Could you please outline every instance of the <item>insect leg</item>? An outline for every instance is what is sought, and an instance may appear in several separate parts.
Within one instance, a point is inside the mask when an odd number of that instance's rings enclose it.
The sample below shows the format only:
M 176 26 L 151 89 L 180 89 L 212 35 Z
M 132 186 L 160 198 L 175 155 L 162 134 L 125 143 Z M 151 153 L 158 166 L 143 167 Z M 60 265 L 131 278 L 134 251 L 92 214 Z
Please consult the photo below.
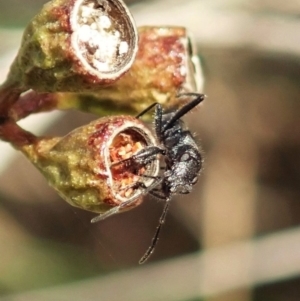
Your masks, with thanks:
M 166 199 L 166 203 L 163 210 L 162 214 L 159 220 L 158 226 L 157 226 L 155 234 L 153 238 L 150 246 L 142 257 L 139 262 L 139 264 L 142 264 L 146 262 L 153 252 L 157 243 L 162 226 L 164 224 L 165 220 L 169 208 L 170 198 Z
M 141 150 L 137 153 L 131 156 L 130 158 L 122 160 L 118 162 L 111 164 L 111 167 L 115 166 L 120 164 L 133 163 L 140 165 L 145 165 L 152 162 L 157 157 L 154 157 L 158 154 L 160 154 L 164 155 L 166 151 L 156 146 L 150 146 Z
M 99 221 L 103 220 L 111 216 L 120 212 L 120 210 L 128 206 L 129 206 L 136 201 L 136 199 L 140 196 L 138 196 L 134 198 L 129 200 L 122 203 L 118 206 L 112 208 L 104 213 L 102 213 L 97 216 L 93 218 L 92 217 L 91 223 L 95 223 Z M 142 184 L 144 184 L 141 182 L 137 182 Z M 128 188 L 127 186 L 126 189 Z M 135 184 L 137 184 L 136 182 Z
M 163 140 L 163 131 L 162 122 L 163 110 L 161 105 L 159 104 L 158 103 L 155 109 L 154 124 L 154 126 L 157 138 L 161 143 Z
M 154 189 L 156 190 L 152 189 L 154 190 L 149 191 L 149 195 L 150 194 L 155 197 L 162 200 L 166 200 L 166 196 L 162 194 L 160 194 L 162 193 L 158 191 L 160 190 Z
M 120 212 L 120 210 L 128 206 L 129 206 L 136 201 L 136 199 L 140 196 L 138 196 L 134 198 L 129 200 L 122 203 L 118 206 L 112 208 L 104 213 L 102 213 L 99 215 L 93 218 L 92 217 L 91 223 L 95 223 L 99 221 L 103 220 L 110 216 L 111 216 Z M 155 187 L 161 183 L 162 179 L 163 178 L 157 177 L 156 176 L 155 181 L 149 186 L 147 188 L 143 182 L 137 182 L 131 185 L 124 188 L 125 189 L 131 188 L 133 187 L 138 188 L 140 187 L 144 189 L 143 194 L 147 194 L 149 192 Z
M 157 103 L 153 103 L 148 107 L 136 116 L 136 118 L 139 118 L 145 114 L 152 109 L 152 108 L 156 106 L 155 111 L 155 115 L 154 120 L 156 135 L 160 142 L 162 141 L 162 118 L 163 112 L 161 104 Z
M 115 207 L 114 207 L 109 210 L 108 211 L 97 216 L 91 219 L 91 223 L 95 223 L 102 220 L 106 219 L 106 218 L 119 212 L 121 208 L 120 209 L 120 205 Z

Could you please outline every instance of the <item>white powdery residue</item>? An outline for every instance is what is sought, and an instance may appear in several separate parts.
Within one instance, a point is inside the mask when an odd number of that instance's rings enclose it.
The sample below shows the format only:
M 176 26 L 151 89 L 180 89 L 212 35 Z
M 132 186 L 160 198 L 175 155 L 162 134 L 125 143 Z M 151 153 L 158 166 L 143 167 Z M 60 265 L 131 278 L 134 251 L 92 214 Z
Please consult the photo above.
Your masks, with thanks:
M 180 69 L 180 73 L 182 76 L 186 76 L 187 74 L 187 68 L 185 66 L 181 66 Z
M 111 66 L 106 62 L 101 62 L 96 59 L 93 59 L 93 64 L 95 67 L 96 68 L 101 71 L 104 72 L 109 72 L 111 70 Z
M 85 43 L 88 42 L 91 37 L 91 35 L 90 26 L 88 25 L 84 25 L 80 27 L 78 31 L 78 35 L 80 40 L 81 41 Z
M 82 6 L 81 9 L 81 16 L 82 18 L 86 18 L 90 17 L 94 10 L 90 7 L 84 6 Z
M 110 19 L 106 16 L 105 15 L 101 15 L 99 18 L 99 22 L 98 22 L 100 26 L 100 28 L 108 29 L 110 28 L 112 24 Z
M 89 32 L 87 33 L 87 37 L 85 37 L 85 40 L 86 44 L 90 47 L 88 48 L 97 48 L 99 41 L 98 43 L 99 34 L 97 30 L 91 29 L 91 27 L 89 27 Z
M 96 57 L 99 61 L 110 63 L 113 63 L 113 61 L 116 55 L 116 52 L 119 41 L 114 38 L 114 36 L 109 36 L 111 35 L 104 36 L 100 34 L 99 34 L 97 38 L 97 42 L 96 47 L 97 45 L 98 49 L 95 53 Z
M 91 3 L 86 4 L 86 7 L 91 8 L 94 10 L 95 3 L 93 2 L 89 2 Z M 82 7 L 84 7 L 83 5 Z
M 85 57 L 93 67 L 101 71 L 107 72 L 112 70 L 121 58 L 117 57 L 128 53 L 129 47 L 128 43 L 126 41 L 122 41 L 120 32 L 115 28 L 110 17 L 106 15 L 107 11 L 100 10 L 95 8 L 94 3 L 87 3 L 89 4 L 82 5 L 80 9 L 78 22 L 80 26 L 79 31 L 79 39 L 83 44 Z
M 120 55 L 127 53 L 129 48 L 128 43 L 124 41 L 120 42 L 119 50 L 119 54 L 122 54 Z
M 91 30 L 97 30 L 98 28 L 98 24 L 95 22 L 94 22 L 91 24 L 90 25 Z

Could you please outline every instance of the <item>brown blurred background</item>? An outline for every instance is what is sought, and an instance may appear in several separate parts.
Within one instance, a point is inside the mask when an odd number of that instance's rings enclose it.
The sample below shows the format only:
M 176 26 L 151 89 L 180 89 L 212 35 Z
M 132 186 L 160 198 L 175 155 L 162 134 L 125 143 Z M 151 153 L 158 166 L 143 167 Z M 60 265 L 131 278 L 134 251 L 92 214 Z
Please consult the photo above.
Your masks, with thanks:
M 180 25 L 188 27 L 196 40 L 205 75 L 205 93 L 208 97 L 200 108 L 186 118 L 189 126 L 197 135 L 205 156 L 205 167 L 196 188 L 190 196 L 175 197 L 155 253 L 148 263 L 141 267 L 136 264 L 151 241 L 163 204 L 149 198 L 138 208 L 94 225 L 89 222 L 94 215 L 71 207 L 59 198 L 42 177 L 23 157 L 4 143 L 0 143 L 0 256 L 0 300 L 45 300 L 200 301 L 298 301 L 300 297 L 300 49 L 300 0 L 291 0 L 286 2 L 265 0 L 259 1 L 228 0 L 222 1 L 180 0 L 140 1 L 131 1 L 132 11 L 138 25 Z M 22 29 L 45 1 L 13 0 L 0 3 L 0 75 L 2 81 L 20 42 Z M 26 127 L 51 134 L 64 134 L 96 117 L 77 112 L 55 113 L 31 117 L 23 122 Z

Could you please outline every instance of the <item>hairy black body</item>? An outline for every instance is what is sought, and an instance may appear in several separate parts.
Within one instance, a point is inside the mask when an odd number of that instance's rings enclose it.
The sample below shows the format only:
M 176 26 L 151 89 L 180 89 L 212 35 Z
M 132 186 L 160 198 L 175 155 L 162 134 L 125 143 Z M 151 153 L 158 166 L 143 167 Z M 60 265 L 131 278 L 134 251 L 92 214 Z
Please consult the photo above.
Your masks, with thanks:
M 195 93 L 185 93 L 178 97 L 192 98 L 192 100 L 173 113 L 164 113 L 161 104 L 155 103 L 147 108 L 136 117 L 139 118 L 155 107 L 154 122 L 154 129 L 160 146 L 150 146 L 143 149 L 131 157 L 115 164 L 125 164 L 130 168 L 134 168 L 138 169 L 142 166 L 145 166 L 157 158 L 158 155 L 161 155 L 165 164 L 162 175 L 155 177 L 151 186 L 147 187 L 141 182 L 133 184 L 143 189 L 144 194 L 148 193 L 162 200 L 166 203 L 157 228 L 151 244 L 149 248 L 139 262 L 144 263 L 152 253 L 158 240 L 159 234 L 161 227 L 165 220 L 171 198 L 174 194 L 187 194 L 191 192 L 193 187 L 197 181 L 202 165 L 202 159 L 201 154 L 194 137 L 186 127 L 181 118 L 204 100 L 204 95 Z M 129 202 L 125 202 L 103 214 L 93 219 L 92 222 L 98 221 L 118 212 L 123 208 L 131 204 L 132 200 Z

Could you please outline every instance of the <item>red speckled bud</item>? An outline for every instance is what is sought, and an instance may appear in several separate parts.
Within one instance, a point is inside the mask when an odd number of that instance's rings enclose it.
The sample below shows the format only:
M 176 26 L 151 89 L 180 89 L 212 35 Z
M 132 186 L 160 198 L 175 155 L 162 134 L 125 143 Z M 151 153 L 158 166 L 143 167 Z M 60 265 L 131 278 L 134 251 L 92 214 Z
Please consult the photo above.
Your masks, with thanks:
M 54 109 L 75 109 L 88 111 L 102 116 L 110 114 L 118 114 L 122 113 L 137 114 L 150 105 L 155 102 L 162 104 L 166 108 L 175 108 L 181 105 L 180 100 L 176 95 L 186 92 L 203 92 L 203 76 L 198 56 L 195 50 L 195 46 L 190 38 L 186 29 L 182 27 L 163 27 L 139 27 L 139 49 L 135 60 L 128 72 L 112 85 L 108 86 L 99 86 L 100 91 L 96 91 L 92 93 L 67 93 L 63 92 L 57 93 L 38 93 L 32 90 L 26 94 L 22 94 L 14 108 L 11 108 L 10 117 L 15 120 L 23 118 L 32 113 Z
M 159 169 L 159 159 L 138 169 L 124 164 L 111 165 L 129 157 L 145 147 L 157 145 L 156 139 L 147 127 L 138 119 L 128 116 L 112 116 L 99 119 L 87 125 L 76 129 L 62 138 L 40 139 L 31 145 L 25 145 L 21 149 L 35 166 L 40 170 L 60 196 L 73 206 L 98 213 L 102 213 L 124 202 L 131 200 L 130 206 L 122 209 L 121 211 L 137 206 L 142 200 L 143 188 L 135 183 L 141 182 L 148 187 L 154 181 L 152 177 L 157 176 Z
M 84 92 L 98 89 L 102 85 L 110 84 L 120 77 L 131 67 L 137 51 L 137 31 L 132 17 L 128 9 L 122 0 L 53 0 L 44 5 L 40 13 L 36 15 L 26 28 L 20 50 L 13 64 L 5 86 L 13 86 L 17 85 L 24 90 L 32 89 L 43 92 L 63 91 Z
M 139 36 L 139 47 L 137 56 L 132 66 L 126 74 L 112 86 L 104 87 L 99 93 L 89 96 L 80 94 L 76 96 L 77 100 L 84 102 L 92 101 L 93 96 L 95 103 L 98 99 L 100 109 L 101 107 L 101 100 L 110 100 L 114 103 L 118 103 L 121 106 L 130 109 L 134 112 L 139 112 L 155 102 L 162 104 L 166 108 L 175 108 L 181 105 L 177 96 L 181 93 L 203 92 L 203 76 L 199 58 L 196 52 L 195 45 L 191 39 L 186 28 L 173 26 L 167 27 L 160 26 L 154 27 L 147 26 L 138 28 Z M 63 108 L 63 99 L 61 103 Z

